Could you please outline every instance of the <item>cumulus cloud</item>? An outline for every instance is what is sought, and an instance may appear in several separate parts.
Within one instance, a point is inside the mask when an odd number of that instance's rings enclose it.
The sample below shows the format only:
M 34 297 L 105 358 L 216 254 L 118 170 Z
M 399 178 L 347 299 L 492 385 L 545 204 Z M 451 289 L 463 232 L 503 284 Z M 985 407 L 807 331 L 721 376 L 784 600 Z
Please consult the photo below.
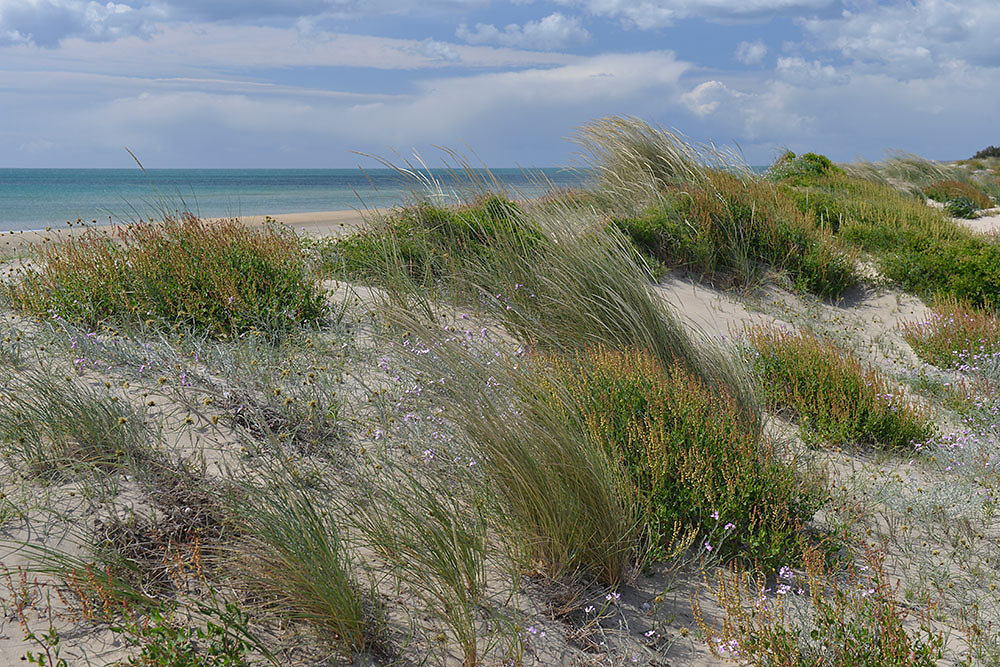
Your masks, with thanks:
M 581 24 L 579 19 L 556 12 L 538 21 L 529 21 L 523 25 L 509 24 L 502 30 L 491 24 L 478 23 L 471 29 L 462 23 L 455 32 L 458 37 L 471 44 L 496 44 L 509 47 L 545 50 L 556 50 L 583 43 L 590 39 L 590 34 Z
M 137 8 L 125 3 L 109 2 L 105 3 L 83 0 L 5 0 L 0 6 L 0 44 L 32 43 L 46 47 L 55 47 L 66 37 L 79 37 L 90 40 L 101 41 L 113 40 L 126 35 L 148 35 L 152 30 L 153 22 L 163 15 L 156 7 Z
M 832 18 L 812 18 L 800 22 L 810 38 L 807 43 L 816 48 L 834 50 L 849 59 L 871 63 L 876 67 L 887 68 L 901 78 L 929 75 L 952 60 L 961 60 L 978 65 L 995 65 L 1000 63 L 996 36 L 1000 31 L 1000 4 L 994 0 L 893 0 L 885 4 L 876 5 L 857 1 L 849 4 L 851 8 Z
M 450 62 L 457 62 L 461 60 L 461 57 L 450 44 L 431 39 L 427 39 L 420 43 L 419 51 L 426 57 L 432 60 L 442 60 Z
M 749 65 L 760 64 L 766 55 L 768 50 L 766 45 L 760 40 L 754 42 L 742 41 L 737 47 L 735 54 L 736 59 L 740 62 Z
M 817 60 L 808 61 L 799 57 L 778 57 L 776 65 L 776 72 L 783 79 L 803 86 L 812 87 L 824 85 L 837 85 L 847 83 L 850 78 L 844 73 L 840 72 L 833 66 L 829 64 L 824 64 Z

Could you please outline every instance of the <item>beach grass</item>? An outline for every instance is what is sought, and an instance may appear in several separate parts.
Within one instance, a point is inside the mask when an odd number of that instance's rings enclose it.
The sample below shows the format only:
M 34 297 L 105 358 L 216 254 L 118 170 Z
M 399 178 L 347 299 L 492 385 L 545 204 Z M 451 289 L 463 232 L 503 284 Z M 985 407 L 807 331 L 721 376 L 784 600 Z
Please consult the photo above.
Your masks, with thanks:
M 871 665 L 996 664 L 1000 651 L 997 426 L 995 244 L 926 203 L 925 191 L 950 180 L 988 195 L 988 164 L 948 166 L 900 154 L 876 165 L 835 165 L 819 154 L 784 155 L 768 174 L 754 175 L 733 154 L 628 117 L 590 122 L 577 137 L 596 178 L 583 190 L 519 202 L 481 171 L 454 205 L 429 204 L 427 196 L 375 218 L 357 235 L 304 243 L 285 230 L 187 217 L 45 246 L 9 287 L 0 328 L 1 559 L 17 564 L 0 568 L 0 612 L 25 628 L 23 650 L 55 657 L 113 636 L 121 664 L 558 664 L 675 664 Z M 688 307 L 722 313 L 729 335 L 708 337 L 688 323 Z M 898 290 L 937 300 L 926 318 L 919 300 Z M 706 283 L 663 282 L 664 272 Z M 862 261 L 881 277 L 858 278 Z

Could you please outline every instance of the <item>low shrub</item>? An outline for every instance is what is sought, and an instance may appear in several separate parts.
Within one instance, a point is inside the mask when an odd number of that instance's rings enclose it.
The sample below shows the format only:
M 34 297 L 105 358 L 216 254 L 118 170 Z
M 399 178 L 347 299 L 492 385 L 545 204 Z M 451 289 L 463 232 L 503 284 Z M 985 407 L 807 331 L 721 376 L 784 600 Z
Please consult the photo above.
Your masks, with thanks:
M 678 535 L 687 535 L 702 548 L 718 556 L 738 556 L 773 565 L 803 549 L 802 528 L 822 503 L 819 487 L 803 478 L 792 463 L 782 461 L 773 444 L 749 429 L 733 399 L 710 391 L 682 366 L 664 367 L 646 352 L 596 348 L 566 358 L 550 356 L 545 359 L 574 400 L 574 413 L 582 416 L 588 437 L 599 444 L 611 459 L 627 471 L 641 505 L 650 558 L 661 559 L 674 556 Z M 554 410 L 566 408 L 555 403 Z
M 833 174 L 843 174 L 844 170 L 837 166 L 825 155 L 808 152 L 798 156 L 793 152 L 786 150 L 768 170 L 767 175 L 770 179 L 778 181 L 790 181 L 796 184 L 803 184 L 818 176 Z
M 754 576 L 736 566 L 729 574 L 719 572 L 713 594 L 726 614 L 720 629 L 711 627 L 705 622 L 699 606 L 695 603 L 695 616 L 714 655 L 746 666 L 793 667 L 934 667 L 943 656 L 944 634 L 933 630 L 928 610 L 918 614 L 910 605 L 896 601 L 896 590 L 891 586 L 880 555 L 872 552 L 867 554 L 867 563 L 850 567 L 840 581 L 824 567 L 822 554 L 811 550 L 805 559 L 805 574 L 800 578 L 791 568 L 781 568 L 776 581 L 762 576 Z
M 941 299 L 934 307 L 931 316 L 925 321 L 909 321 L 902 324 L 903 336 L 917 355 L 925 361 L 941 368 L 950 368 L 977 363 L 979 359 L 1000 353 L 1000 321 L 994 312 L 974 307 L 954 299 Z
M 16 307 L 39 316 L 58 317 L 93 328 L 103 324 L 130 325 L 152 322 L 164 326 L 190 327 L 217 336 L 230 336 L 254 329 L 276 333 L 304 322 L 314 321 L 323 314 L 323 299 L 309 274 L 294 234 L 273 226 L 257 229 L 235 220 L 211 223 L 189 216 L 168 219 L 161 224 L 136 224 L 118 227 L 107 233 L 91 230 L 60 243 L 41 247 L 35 253 L 41 267 L 28 273 L 10 289 Z
M 839 240 L 874 254 L 881 273 L 904 289 L 924 297 L 943 296 L 956 298 L 975 306 L 1000 307 L 1000 244 L 958 224 L 943 212 L 926 205 L 921 198 L 903 193 L 885 183 L 844 176 L 818 178 L 810 187 L 789 189 L 788 193 L 801 210 L 813 213 L 815 219 L 837 221 L 833 227 Z
M 941 180 L 933 183 L 923 188 L 923 192 L 929 199 L 943 203 L 962 198 L 969 200 L 976 209 L 988 208 L 992 203 L 988 195 L 972 184 L 955 180 Z
M 852 257 L 841 249 L 828 232 L 818 229 L 768 182 L 714 171 L 708 178 L 709 185 L 674 191 L 670 199 L 642 216 L 615 220 L 615 225 L 631 237 L 639 248 L 670 267 L 681 267 L 709 278 L 727 278 L 738 285 L 752 283 L 763 264 L 786 270 L 797 288 L 824 297 L 836 297 L 857 283 Z
M 806 441 L 832 447 L 851 444 L 893 449 L 911 449 L 914 444 L 926 441 L 932 434 L 932 426 L 924 412 L 913 404 L 871 365 L 865 365 L 852 356 L 808 333 L 794 333 L 771 326 L 745 329 L 745 335 L 750 347 L 751 361 L 761 378 L 764 396 L 774 409 L 790 411 L 800 423 L 802 436 Z
M 488 256 L 495 246 L 513 243 L 529 248 L 537 243 L 540 235 L 525 224 L 517 224 L 523 217 L 519 205 L 497 195 L 488 195 L 464 207 L 443 207 L 424 202 L 399 210 L 378 221 L 371 229 L 322 245 L 320 252 L 321 269 L 328 274 L 394 288 L 399 281 L 429 287 L 450 276 L 461 273 L 463 264 L 469 260 Z

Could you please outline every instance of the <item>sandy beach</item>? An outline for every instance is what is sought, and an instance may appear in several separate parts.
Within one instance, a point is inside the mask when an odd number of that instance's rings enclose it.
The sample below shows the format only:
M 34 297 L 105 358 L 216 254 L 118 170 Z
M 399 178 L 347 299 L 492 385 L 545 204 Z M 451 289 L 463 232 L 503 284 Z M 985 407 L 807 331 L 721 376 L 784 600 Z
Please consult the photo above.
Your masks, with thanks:
M 369 209 L 290 213 L 241 217 L 243 221 L 253 225 L 263 225 L 266 218 L 272 218 L 282 224 L 288 225 L 301 235 L 314 237 L 347 234 L 361 226 L 364 222 L 380 212 L 380 209 Z M 88 229 L 109 230 L 115 226 L 90 227 L 86 226 L 58 227 L 54 226 L 48 230 L 13 231 L 0 233 L 0 255 L 13 255 L 26 250 L 32 246 L 73 237 Z M 218 220 L 222 218 L 209 218 L 209 220 Z

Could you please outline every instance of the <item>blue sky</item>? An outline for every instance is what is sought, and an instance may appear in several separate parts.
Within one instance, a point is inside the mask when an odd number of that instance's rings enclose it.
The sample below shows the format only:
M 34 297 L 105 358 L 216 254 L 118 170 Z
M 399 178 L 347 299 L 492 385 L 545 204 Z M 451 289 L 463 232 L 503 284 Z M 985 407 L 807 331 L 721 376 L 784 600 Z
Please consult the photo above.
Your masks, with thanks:
M 471 152 L 490 166 L 548 166 L 572 163 L 574 147 L 567 139 L 582 122 L 609 114 L 634 115 L 698 139 L 739 146 L 750 164 L 768 164 L 782 147 L 823 152 L 837 160 L 878 159 L 890 148 L 942 159 L 964 158 L 988 144 L 1000 144 L 1000 2 L 994 0 L 179 0 L 0 0 L 0 167 L 129 167 L 128 146 L 150 167 L 347 167 L 366 162 L 351 151 L 408 156 L 416 149 L 433 165 L 438 145 Z

